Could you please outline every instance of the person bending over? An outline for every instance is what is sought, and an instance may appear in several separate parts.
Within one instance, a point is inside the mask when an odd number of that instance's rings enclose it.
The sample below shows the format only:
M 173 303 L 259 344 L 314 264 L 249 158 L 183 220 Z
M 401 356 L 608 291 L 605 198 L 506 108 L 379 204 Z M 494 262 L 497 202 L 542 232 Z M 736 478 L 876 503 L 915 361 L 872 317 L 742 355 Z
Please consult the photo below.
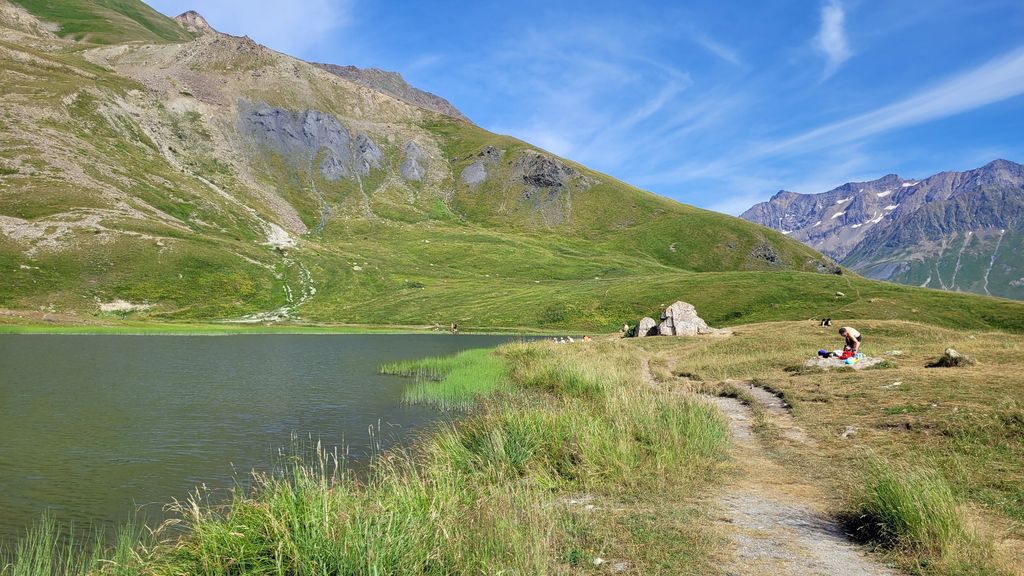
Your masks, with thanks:
M 851 327 L 843 327 L 839 329 L 839 334 L 845 338 L 845 344 L 844 349 L 849 350 L 855 355 L 859 352 L 859 348 L 862 341 L 862 336 L 860 332 Z

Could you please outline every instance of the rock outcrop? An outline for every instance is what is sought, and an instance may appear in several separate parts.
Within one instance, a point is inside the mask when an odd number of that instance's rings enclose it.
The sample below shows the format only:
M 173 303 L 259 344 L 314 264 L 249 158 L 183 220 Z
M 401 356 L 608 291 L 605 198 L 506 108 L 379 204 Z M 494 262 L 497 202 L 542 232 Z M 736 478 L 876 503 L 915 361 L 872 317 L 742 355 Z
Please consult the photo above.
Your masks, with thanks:
M 322 152 L 323 158 L 319 165 L 320 172 L 327 180 L 334 181 L 344 178 L 354 178 L 356 174 L 366 175 L 372 170 L 381 167 L 385 155 L 367 134 L 359 134 L 353 139 L 349 131 L 332 115 L 316 110 L 295 112 L 258 103 L 240 101 L 239 105 L 238 130 L 254 144 L 277 152 L 301 167 L 308 165 Z
M 548 227 L 561 225 L 571 217 L 573 194 L 587 191 L 595 182 L 573 167 L 559 159 L 538 151 L 526 150 L 518 157 L 512 170 L 511 180 L 512 186 L 523 186 L 519 202 L 528 208 L 538 222 Z
M 190 32 L 197 34 L 219 34 L 219 32 L 212 27 L 201 14 L 193 10 L 189 10 L 173 18 L 180 23 Z
M 695 307 L 687 302 L 677 301 L 665 309 L 660 316 L 660 323 L 649 317 L 642 318 L 633 331 L 632 336 L 639 337 L 659 335 L 664 336 L 690 336 L 717 333 L 716 329 L 709 327 L 705 321 L 697 315 Z
M 527 188 L 523 195 L 528 195 L 533 191 L 545 188 L 561 188 L 567 186 L 579 174 L 573 168 L 549 156 L 536 152 L 528 151 L 521 155 L 517 162 L 515 172 Z
M 771 265 L 777 265 L 781 263 L 781 258 L 773 247 L 767 243 L 762 243 L 754 247 L 750 254 L 752 258 L 766 262 Z
M 360 174 L 367 175 L 373 169 L 380 168 L 384 158 L 383 154 L 379 147 L 365 134 L 360 134 L 355 138 L 356 155 L 356 167 Z
M 422 181 L 426 173 L 422 163 L 426 158 L 425 152 L 414 141 L 409 141 L 404 148 L 404 158 L 400 170 L 401 175 L 404 179 L 412 181 Z
M 634 337 L 643 337 L 657 335 L 657 323 L 653 318 L 647 317 L 643 317 L 634 329 L 633 334 Z
M 485 181 L 488 177 L 488 167 L 496 166 L 499 162 L 503 153 L 492 146 L 486 146 L 477 155 L 476 160 L 464 169 L 461 173 L 460 177 L 463 182 L 473 187 L 478 185 Z

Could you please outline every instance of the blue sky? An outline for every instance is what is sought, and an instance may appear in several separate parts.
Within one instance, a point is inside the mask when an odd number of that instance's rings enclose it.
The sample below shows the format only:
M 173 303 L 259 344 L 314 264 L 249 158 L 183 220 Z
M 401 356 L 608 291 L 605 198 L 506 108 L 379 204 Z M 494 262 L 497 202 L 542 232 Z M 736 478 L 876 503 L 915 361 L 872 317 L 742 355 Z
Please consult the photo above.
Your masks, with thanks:
M 498 2 L 326 0 L 150 0 L 151 5 L 169 15 L 196 8 L 220 31 L 247 35 L 275 49 L 308 60 L 397 70 L 413 85 L 445 97 L 483 128 L 517 137 L 648 190 L 695 205 L 735 214 L 781 189 L 819 193 L 848 181 L 872 179 L 893 172 L 909 178 L 976 167 L 1000 157 L 1024 163 L 1024 3 L 1019 0 L 860 0 L 689 2 Z

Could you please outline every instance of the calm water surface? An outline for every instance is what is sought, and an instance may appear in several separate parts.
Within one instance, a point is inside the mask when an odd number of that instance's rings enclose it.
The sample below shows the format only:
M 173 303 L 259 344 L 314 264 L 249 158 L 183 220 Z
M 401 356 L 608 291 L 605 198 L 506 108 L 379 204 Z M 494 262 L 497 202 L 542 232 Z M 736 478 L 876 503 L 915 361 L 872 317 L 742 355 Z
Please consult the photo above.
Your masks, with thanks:
M 402 405 L 401 395 L 409 380 L 376 374 L 381 362 L 451 353 L 463 349 L 495 346 L 510 339 L 496 336 L 379 335 L 114 336 L 0 335 L 0 539 L 10 542 L 49 509 L 58 520 L 73 521 L 76 526 L 115 526 L 141 509 L 146 518 L 160 520 L 160 506 L 200 485 L 223 490 L 252 470 L 272 467 L 279 449 L 289 447 L 292 434 L 319 438 L 324 444 L 346 446 L 354 457 L 365 462 L 375 443 L 368 430 L 377 428 L 385 446 L 408 438 L 444 416 L 428 407 Z

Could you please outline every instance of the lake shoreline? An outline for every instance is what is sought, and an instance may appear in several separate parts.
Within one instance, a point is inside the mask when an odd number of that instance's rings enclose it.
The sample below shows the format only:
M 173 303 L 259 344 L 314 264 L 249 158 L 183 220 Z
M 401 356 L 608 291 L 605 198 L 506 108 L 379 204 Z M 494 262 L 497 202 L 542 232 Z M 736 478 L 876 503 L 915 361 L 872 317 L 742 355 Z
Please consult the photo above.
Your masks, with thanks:
M 353 458 L 361 469 L 375 451 L 402 444 L 444 416 L 432 407 L 408 405 L 402 400 L 407 381 L 378 373 L 381 364 L 533 339 L 516 336 L 431 337 L 424 334 L 256 334 L 234 338 L 178 337 L 155 338 L 119 334 L 86 336 L 53 334 L 36 335 L 0 334 L 0 399 L 0 433 L 4 438 L 0 471 L 0 540 L 13 540 L 47 508 L 55 509 L 54 520 L 79 526 L 97 524 L 112 528 L 133 517 L 134 504 L 158 503 L 148 515 L 163 519 L 159 509 L 168 501 L 185 498 L 200 483 L 217 491 L 231 489 L 238 475 L 273 469 L 296 437 L 315 439 Z
M 151 323 L 111 324 L 80 324 L 0 323 L 0 334 L 52 334 L 75 335 L 190 335 L 201 336 L 307 334 L 313 335 L 376 334 L 386 335 L 407 334 L 425 334 L 450 335 L 448 330 L 422 325 L 301 324 L 241 324 L 229 323 L 173 324 Z M 522 335 L 535 336 L 576 334 L 580 331 L 572 332 L 522 327 L 488 327 L 479 329 L 460 329 L 459 335 Z
M 677 523 L 698 513 L 690 500 L 716 477 L 727 447 L 724 420 L 708 407 L 671 398 L 641 384 L 638 358 L 633 349 L 611 338 L 589 345 L 559 346 L 549 342 L 510 344 L 497 351 L 470 354 L 467 361 L 408 384 L 414 389 L 454 377 L 459 369 L 494 380 L 491 391 L 467 387 L 465 399 L 475 405 L 455 422 L 424 433 L 410 447 L 382 453 L 361 482 L 337 470 L 331 455 L 319 451 L 280 474 L 255 475 L 250 488 L 233 493 L 229 509 L 199 501 L 172 508 L 188 531 L 184 536 L 157 531 L 141 538 L 124 531 L 112 548 L 103 548 L 94 562 L 87 557 L 73 575 L 119 572 L 264 574 L 267 566 L 285 566 L 295 573 L 316 573 L 327 565 L 342 573 L 493 573 L 507 568 L 517 573 L 542 573 L 553 567 L 574 571 L 603 564 L 604 550 L 634 551 L 616 561 L 623 566 L 669 565 L 684 572 L 707 568 L 707 548 L 696 527 Z M 55 526 L 41 526 L 27 536 L 12 568 L 62 560 L 62 552 L 46 545 L 56 537 Z M 639 534 L 622 528 L 634 525 Z
M 894 505 L 931 525 L 948 520 L 952 532 L 893 533 L 900 540 L 872 539 L 876 561 L 936 576 L 971 573 L 1011 574 L 1013 548 L 1020 540 L 1012 488 L 1020 472 L 1019 445 L 1014 443 L 1021 406 L 1003 401 L 1017 386 L 1019 337 L 1003 332 L 963 332 L 902 321 L 876 320 L 858 324 L 873 336 L 870 346 L 897 359 L 884 369 L 811 373 L 792 370 L 834 333 L 806 321 L 773 324 L 780 336 L 771 348 L 761 346 L 766 324 L 739 326 L 731 338 L 599 338 L 588 344 L 514 343 L 496 349 L 382 365 L 380 371 L 410 377 L 409 399 L 439 407 L 465 406 L 457 421 L 423 433 L 409 447 L 381 453 L 367 478 L 356 483 L 332 471 L 329 458 L 300 463 L 284 475 L 258 477 L 250 490 L 238 493 L 229 510 L 205 505 L 179 510 L 191 533 L 181 538 L 140 543 L 148 556 L 127 554 L 108 560 L 111 566 L 134 572 L 263 574 L 268 566 L 286 566 L 296 573 L 314 573 L 328 564 L 345 573 L 363 573 L 370 568 L 385 573 L 574 573 L 611 570 L 632 573 L 706 573 L 721 565 L 725 540 L 748 532 L 717 520 L 716 498 L 757 481 L 801 506 L 812 501 L 829 508 L 828 523 Z M 724 414 L 708 398 L 732 397 L 750 436 L 769 461 L 773 482 L 762 482 L 734 464 L 738 449 Z M 978 355 L 979 363 L 968 369 L 937 370 L 924 367 L 937 351 L 950 344 Z M 893 484 L 907 488 L 895 502 L 873 498 L 875 487 Z M 955 471 L 991 464 L 980 476 L 958 476 Z M 927 493 L 937 505 L 920 506 L 912 495 Z M 756 388 L 767 393 L 769 401 L 747 392 Z M 122 549 L 130 552 L 137 543 L 126 540 Z M 901 529 L 894 520 L 884 530 Z

